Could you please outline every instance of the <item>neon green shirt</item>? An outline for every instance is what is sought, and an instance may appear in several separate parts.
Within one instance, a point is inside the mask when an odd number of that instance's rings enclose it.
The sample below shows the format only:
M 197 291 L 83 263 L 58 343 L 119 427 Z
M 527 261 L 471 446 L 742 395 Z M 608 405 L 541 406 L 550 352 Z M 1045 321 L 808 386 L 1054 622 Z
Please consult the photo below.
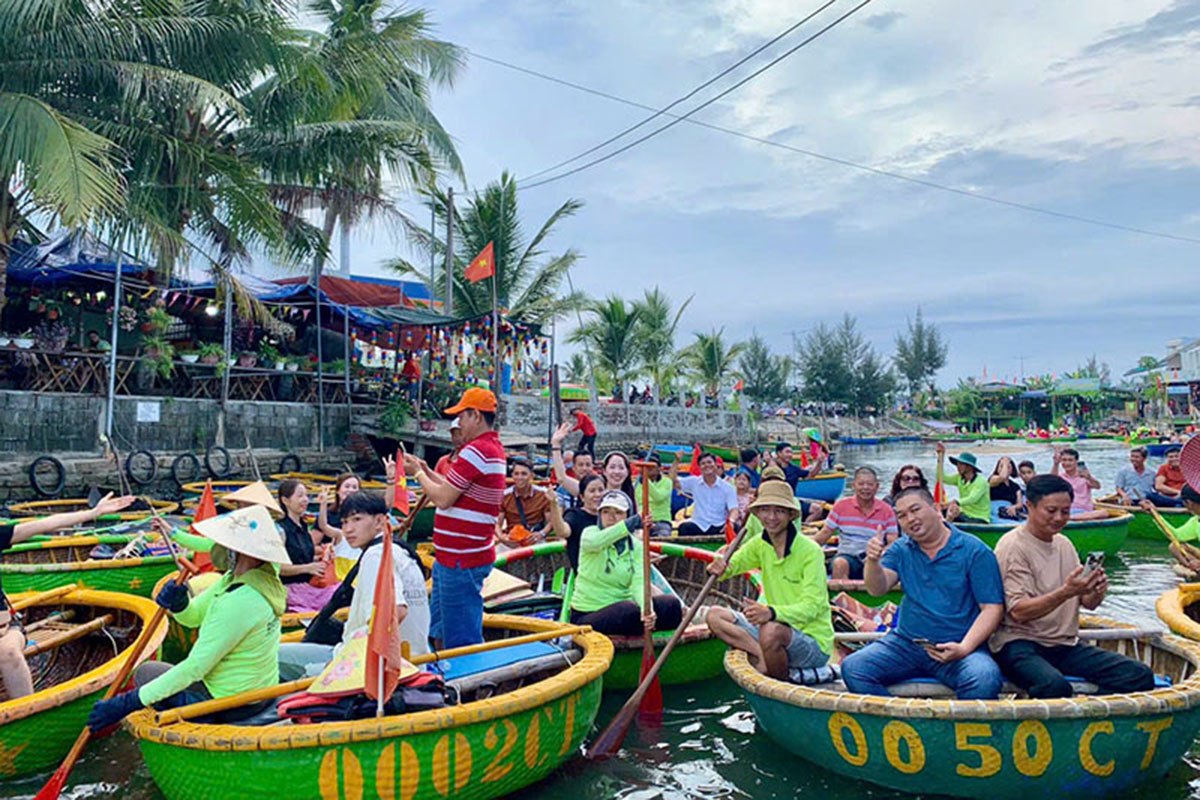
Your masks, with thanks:
M 964 515 L 986 522 L 991 522 L 991 509 L 990 486 L 987 478 L 977 472 L 975 478 L 969 483 L 964 483 L 959 473 L 955 472 L 944 476 L 944 484 L 959 487 L 958 504 Z
M 659 480 L 650 482 L 649 489 L 651 517 L 654 522 L 671 521 L 671 503 L 673 488 L 673 482 L 667 476 L 660 476 Z M 636 494 L 640 503 L 642 483 L 639 479 L 636 489 Z
M 814 638 L 824 653 L 831 655 L 834 635 L 829 601 L 824 552 L 820 546 L 807 536 L 797 531 L 793 524 L 784 556 L 780 558 L 757 517 L 753 515 L 748 522 L 744 543 L 730 559 L 722 580 L 756 569 L 761 570 L 763 588 L 767 605 L 775 611 L 776 619 Z
M 641 608 L 644 604 L 643 588 L 643 561 L 641 543 L 631 536 L 623 521 L 602 531 L 597 525 L 586 528 L 581 534 L 578 566 L 571 604 L 573 610 L 585 613 L 596 611 L 615 603 L 633 600 Z
M 146 705 L 151 705 L 179 692 L 201 680 L 214 699 L 273 685 L 279 683 L 278 654 L 280 631 L 280 616 L 286 608 L 287 591 L 280 581 L 275 564 L 265 564 L 235 578 L 231 571 L 190 602 L 185 610 L 173 617 L 185 627 L 199 627 L 197 641 L 187 657 L 164 674 L 139 688 L 139 699 Z
M 1200 518 L 1191 515 L 1188 520 L 1182 525 L 1174 530 L 1175 538 L 1181 542 L 1192 542 L 1200 540 Z

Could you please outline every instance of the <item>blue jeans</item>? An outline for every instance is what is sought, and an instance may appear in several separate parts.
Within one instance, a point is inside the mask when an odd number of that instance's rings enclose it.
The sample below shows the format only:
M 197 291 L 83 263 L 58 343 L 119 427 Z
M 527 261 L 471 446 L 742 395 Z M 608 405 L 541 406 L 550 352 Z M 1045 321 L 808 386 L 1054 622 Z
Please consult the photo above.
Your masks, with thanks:
M 493 568 L 491 564 L 470 568 L 454 568 L 435 562 L 432 572 L 432 583 L 430 637 L 442 640 L 442 648 L 451 648 L 483 643 L 482 627 L 483 607 L 482 590 L 484 581 Z
M 893 632 L 884 638 L 849 656 L 842 663 L 842 677 L 848 689 L 854 693 L 888 696 L 887 686 L 915 678 L 933 678 L 955 690 L 958 699 L 997 699 L 1003 680 L 1001 672 L 985 646 L 958 661 L 944 663 L 936 661 L 925 652 L 924 648 Z
M 1154 491 L 1147 492 L 1146 497 L 1151 503 L 1157 507 L 1182 507 L 1183 503 L 1182 499 L 1178 497 L 1169 497 Z

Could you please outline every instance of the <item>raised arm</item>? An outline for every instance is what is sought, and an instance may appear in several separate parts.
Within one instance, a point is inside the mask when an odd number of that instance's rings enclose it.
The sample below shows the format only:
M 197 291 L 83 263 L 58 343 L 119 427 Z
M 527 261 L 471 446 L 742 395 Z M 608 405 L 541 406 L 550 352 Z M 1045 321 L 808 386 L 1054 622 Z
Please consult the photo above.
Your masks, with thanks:
M 135 496 L 114 497 L 111 491 L 93 508 L 81 511 L 54 514 L 43 518 L 17 524 L 13 530 L 12 544 L 20 543 L 36 535 L 46 534 L 92 521 L 101 516 L 116 513 L 130 506 L 135 500 Z
M 579 480 L 567 475 L 566 468 L 562 455 L 562 445 L 571 430 L 569 422 L 563 422 L 556 429 L 551 437 L 551 455 L 554 472 L 559 485 L 566 489 L 569 494 L 575 497 L 579 497 Z

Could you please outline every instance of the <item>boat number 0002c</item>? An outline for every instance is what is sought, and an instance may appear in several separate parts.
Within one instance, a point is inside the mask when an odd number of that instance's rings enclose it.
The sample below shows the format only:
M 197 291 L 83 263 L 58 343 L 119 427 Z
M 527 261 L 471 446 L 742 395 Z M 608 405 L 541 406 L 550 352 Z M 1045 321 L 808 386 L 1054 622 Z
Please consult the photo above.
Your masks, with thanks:
M 1002 769 L 1004 758 L 994 738 L 991 724 L 984 722 L 958 722 L 954 724 L 955 750 L 963 754 L 956 767 L 957 774 L 964 777 L 985 778 L 995 775 Z M 1050 767 L 1054 755 L 1050 732 L 1041 720 L 1025 720 L 1017 725 L 1011 740 L 1012 764 L 1020 774 L 1029 777 L 1039 777 Z M 888 764 L 899 772 L 912 775 L 923 771 L 926 759 L 925 746 L 917 730 L 903 720 L 892 720 L 882 728 L 882 749 Z M 854 716 L 838 711 L 830 717 L 828 726 L 832 744 L 839 756 L 852 766 L 865 766 L 870 758 L 870 749 L 863 729 Z M 1114 735 L 1114 721 L 1105 719 L 1088 723 L 1078 738 L 1077 755 L 1082 768 L 1093 775 L 1105 777 L 1114 773 L 1115 763 L 1112 759 L 1099 761 L 1093 753 L 1093 743 L 1100 737 Z M 1172 726 L 1173 717 L 1135 722 L 1135 729 L 1143 735 L 1145 747 L 1140 766 L 1143 771 L 1152 764 L 1160 734 Z

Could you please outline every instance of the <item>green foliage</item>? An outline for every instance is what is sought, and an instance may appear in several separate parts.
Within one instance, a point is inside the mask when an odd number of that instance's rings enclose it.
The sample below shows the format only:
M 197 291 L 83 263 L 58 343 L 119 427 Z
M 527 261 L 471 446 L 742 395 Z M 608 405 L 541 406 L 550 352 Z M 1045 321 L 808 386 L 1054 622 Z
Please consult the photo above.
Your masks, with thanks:
M 573 331 L 568 338 L 570 342 L 583 345 L 589 349 L 594 360 L 598 382 L 603 376 L 623 390 L 625 382 L 634 376 L 639 354 L 636 332 L 641 316 L 641 310 L 614 294 L 604 300 L 590 302 L 587 307 L 587 317 L 582 326 Z
M 385 433 L 393 437 L 398 437 L 406 432 L 412 415 L 412 408 L 407 399 L 401 393 L 391 395 L 378 419 L 379 428 Z
M 1107 363 L 1099 362 L 1095 354 L 1092 354 L 1085 364 L 1079 366 L 1075 371 L 1067 373 L 1066 377 L 1074 379 L 1099 379 L 1102 386 L 1107 385 L 1111 378 L 1111 370 Z
M 951 418 L 970 418 L 976 415 L 983 401 L 983 396 L 971 383 L 960 380 L 958 386 L 950 390 L 947 394 L 947 412 Z
M 948 352 L 948 345 L 935 324 L 924 322 L 921 310 L 918 306 L 915 319 L 908 320 L 906 331 L 896 335 L 896 350 L 893 361 L 910 394 L 914 394 L 926 386 L 931 394 L 936 392 L 934 381 L 937 372 L 945 365 Z
M 807 399 L 819 402 L 844 402 L 859 410 L 886 408 L 895 389 L 896 380 L 893 372 L 857 330 L 855 319 L 847 314 L 835 327 L 820 322 L 807 335 L 797 356 L 797 362 L 803 381 L 802 395 Z
M 273 345 L 264 339 L 259 345 L 258 354 L 260 360 L 264 366 L 272 367 L 283 360 L 280 351 Z
M 226 356 L 225 351 L 222 345 L 215 343 L 203 343 L 199 348 L 197 352 L 201 359 L 215 357 L 223 361 Z
M 562 367 L 560 378 L 562 382 L 584 385 L 588 385 L 589 381 L 589 367 L 586 356 L 582 353 L 576 352 L 571 354 L 567 362 Z
M 861 356 L 854 369 L 854 379 L 851 405 L 858 410 L 876 409 L 877 411 L 887 409 L 897 388 L 897 380 L 894 372 L 872 348 L 868 348 Z
M 694 297 L 690 296 L 677 308 L 673 310 L 670 298 L 657 287 L 651 290 L 646 290 L 642 299 L 633 301 L 633 305 L 640 315 L 635 331 L 642 375 L 651 380 L 655 387 L 654 396 L 659 399 L 672 392 L 675 379 L 680 375 L 680 363 L 675 351 L 675 334 L 682 315 Z
M 757 401 L 784 401 L 791 393 L 792 389 L 790 384 L 795 365 L 791 358 L 771 353 L 766 341 L 756 333 L 746 343 L 739 360 L 738 371 L 745 383 L 743 393 L 747 398 Z
M 735 374 L 734 364 L 745 348 L 744 343 L 728 344 L 723 339 L 723 329 L 714 329 L 707 333 L 696 333 L 694 342 L 683 350 L 679 355 L 688 372 L 703 386 L 706 394 L 711 397 L 718 395 L 724 383 Z

